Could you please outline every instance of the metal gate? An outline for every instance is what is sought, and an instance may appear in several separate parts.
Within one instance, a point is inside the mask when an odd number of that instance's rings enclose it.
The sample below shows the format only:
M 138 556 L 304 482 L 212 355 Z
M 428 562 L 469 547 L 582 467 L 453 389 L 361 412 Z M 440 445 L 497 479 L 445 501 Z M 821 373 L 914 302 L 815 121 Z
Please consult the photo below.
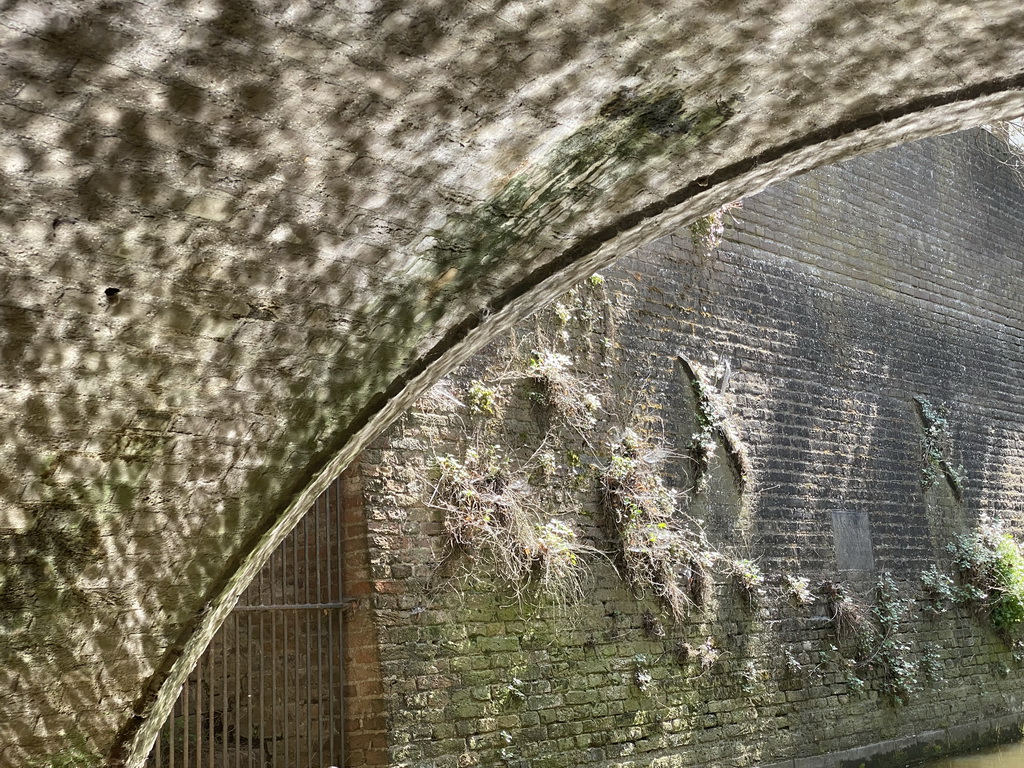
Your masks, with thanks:
M 333 483 L 264 566 L 185 683 L 171 715 L 161 732 L 146 765 L 150 768 L 326 768 L 344 765 L 343 653 L 342 516 L 340 478 Z

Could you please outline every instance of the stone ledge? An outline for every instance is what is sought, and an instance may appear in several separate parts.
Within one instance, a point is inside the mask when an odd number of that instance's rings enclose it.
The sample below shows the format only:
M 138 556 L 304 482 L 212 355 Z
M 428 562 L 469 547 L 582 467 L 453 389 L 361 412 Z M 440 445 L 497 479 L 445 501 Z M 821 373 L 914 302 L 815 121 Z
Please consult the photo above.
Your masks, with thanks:
M 756 768 L 904 768 L 908 763 L 962 753 L 1011 741 L 1014 735 L 1020 735 L 1024 724 L 1024 712 L 994 719 L 963 724 L 925 732 L 912 736 L 887 740 L 842 751 L 763 764 L 759 764 Z

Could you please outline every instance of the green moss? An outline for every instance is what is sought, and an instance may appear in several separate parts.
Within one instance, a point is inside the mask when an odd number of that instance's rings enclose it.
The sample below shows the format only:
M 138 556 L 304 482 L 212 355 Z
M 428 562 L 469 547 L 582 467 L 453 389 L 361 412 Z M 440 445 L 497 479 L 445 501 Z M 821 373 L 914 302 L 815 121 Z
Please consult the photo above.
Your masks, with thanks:
M 32 759 L 27 764 L 27 768 L 96 768 L 102 764 L 102 759 L 89 745 L 87 738 L 79 732 L 65 735 L 64 740 L 69 746 L 48 757 Z
M 992 622 L 997 629 L 1009 631 L 1024 621 L 1024 558 L 1017 543 L 1009 533 L 1003 533 L 996 539 L 992 569 L 993 577 L 997 590 L 997 595 L 992 610 Z
M 442 287 L 450 295 L 466 295 L 519 243 L 534 243 L 542 232 L 556 224 L 563 228 L 594 209 L 592 203 L 613 184 L 642 170 L 643 165 L 654 157 L 682 157 L 734 115 L 739 96 L 688 108 L 681 91 L 652 88 L 648 89 L 625 89 L 603 106 L 593 120 L 557 144 L 543 162 L 509 180 L 493 197 L 460 216 L 454 217 L 435 235 L 436 243 L 430 256 L 438 276 L 455 273 Z

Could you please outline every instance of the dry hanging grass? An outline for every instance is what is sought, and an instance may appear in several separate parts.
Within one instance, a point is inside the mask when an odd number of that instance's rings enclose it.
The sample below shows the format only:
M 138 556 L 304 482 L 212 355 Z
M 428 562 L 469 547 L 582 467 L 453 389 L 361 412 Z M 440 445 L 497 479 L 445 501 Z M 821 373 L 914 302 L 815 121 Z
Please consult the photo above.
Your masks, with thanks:
M 703 603 L 710 582 L 709 571 L 717 558 L 699 527 L 692 520 L 690 529 L 680 527 L 675 493 L 663 485 L 657 466 L 663 452 L 648 444 L 632 431 L 627 431 L 622 440 L 612 447 L 613 457 L 601 475 L 602 506 L 616 537 L 625 579 L 638 595 L 653 593 L 676 620 L 682 619 L 690 605 Z
M 526 479 L 511 470 L 509 463 L 491 454 L 470 450 L 462 461 L 450 456 L 439 457 L 436 464 L 438 476 L 430 502 L 431 506 L 443 510 L 447 545 L 443 563 L 449 564 L 458 557 L 467 558 L 474 566 L 468 573 L 493 576 L 523 604 L 534 593 L 543 596 L 558 608 L 568 611 L 583 600 L 589 570 L 584 555 L 598 552 L 578 542 L 575 532 L 563 521 L 555 519 L 544 521 Z

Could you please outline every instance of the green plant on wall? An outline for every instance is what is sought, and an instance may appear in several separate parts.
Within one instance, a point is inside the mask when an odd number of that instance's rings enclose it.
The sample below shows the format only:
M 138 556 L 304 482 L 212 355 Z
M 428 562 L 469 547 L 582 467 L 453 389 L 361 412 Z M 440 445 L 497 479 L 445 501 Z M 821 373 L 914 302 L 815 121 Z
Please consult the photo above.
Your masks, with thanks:
M 1003 532 L 999 537 L 995 545 L 995 555 L 992 572 L 994 581 L 998 590 L 992 609 L 992 621 L 996 628 L 1008 632 L 1014 629 L 1024 621 L 1024 559 L 1019 546 L 1011 534 Z
M 741 490 L 746 485 L 750 472 L 749 463 L 744 448 L 724 416 L 716 393 L 708 387 L 693 365 L 681 353 L 677 357 L 689 382 L 695 402 L 696 430 L 692 436 L 690 452 L 694 467 L 694 486 L 698 494 L 708 490 L 712 462 L 717 445 L 722 444 Z
M 63 741 L 70 746 L 46 758 L 37 758 L 27 763 L 27 768 L 92 768 L 102 763 L 102 758 L 95 750 L 88 746 L 86 738 L 80 733 L 63 734 Z
M 30 768 L 91 768 L 99 764 L 100 757 L 96 754 L 76 749 L 66 749 L 46 759 L 36 761 L 30 764 Z
M 485 450 L 469 449 L 462 460 L 448 454 L 435 460 L 437 478 L 430 501 L 431 506 L 445 511 L 444 528 L 448 542 L 445 564 L 461 556 L 480 567 L 472 572 L 492 574 L 522 602 L 527 598 L 527 588 L 533 588 L 559 607 L 568 609 L 582 600 L 587 567 L 582 555 L 596 553 L 595 549 L 581 544 L 567 522 L 557 519 L 542 520 L 543 513 L 530 493 L 525 476 L 513 470 L 511 461 L 494 445 Z
M 535 524 L 533 541 L 526 544 L 532 558 L 532 578 L 542 592 L 557 605 L 567 609 L 584 601 L 584 578 L 587 572 L 584 553 L 595 554 L 596 549 L 581 545 L 574 531 L 562 520 L 553 519 Z
M 547 349 L 534 351 L 527 370 L 527 376 L 533 385 L 532 399 L 563 419 L 565 423 L 582 432 L 586 432 L 594 427 L 601 405 L 600 400 L 572 371 L 572 359 L 567 355 Z
M 654 687 L 654 680 L 649 668 L 648 661 L 645 655 L 641 654 L 637 654 L 632 658 L 635 665 L 633 676 L 633 682 L 642 694 L 647 695 L 651 695 Z
M 850 593 L 850 586 L 841 583 L 828 580 L 821 585 L 821 590 L 825 598 L 828 614 L 829 622 L 839 642 L 852 644 L 858 651 L 862 651 L 870 641 L 872 635 L 871 616 L 870 609 L 859 599 Z
M 691 237 L 696 250 L 703 255 L 710 255 L 720 246 L 724 232 L 724 220 L 727 213 L 742 207 L 742 200 L 727 203 L 715 211 L 694 221 L 690 226 Z
M 698 645 L 680 641 L 675 644 L 675 657 L 678 664 L 685 665 L 694 664 L 699 671 L 697 675 L 702 676 L 711 672 L 715 667 L 722 655 L 722 651 L 718 647 L 714 638 L 709 636 L 703 642 Z
M 756 563 L 748 559 L 737 559 L 729 562 L 729 567 L 735 587 L 748 609 L 753 608 L 763 597 L 764 574 Z
M 851 692 L 858 693 L 866 690 L 872 680 L 876 680 L 885 699 L 895 705 L 906 705 L 919 686 L 919 664 L 908 636 L 906 620 L 915 600 L 903 595 L 891 574 L 883 572 L 876 581 L 871 607 L 853 594 L 850 585 L 827 581 L 822 586 L 829 612 L 830 621 L 840 645 L 830 647 L 840 658 L 847 671 L 847 685 Z
M 915 401 L 924 429 L 921 440 L 922 452 L 922 467 L 921 484 L 924 489 L 930 488 L 941 478 L 945 478 L 957 500 L 962 500 L 967 477 L 962 465 L 952 463 L 952 442 L 949 434 L 948 415 L 947 409 L 943 405 L 936 406 L 925 397 L 916 397 Z
M 783 669 L 786 675 L 790 677 L 798 677 L 803 670 L 803 664 L 797 656 L 793 648 L 788 646 L 783 648 Z
M 924 678 L 930 682 L 935 683 L 944 681 L 944 661 L 940 646 L 934 643 L 926 643 L 921 650 L 921 655 L 919 664 L 919 668 Z
M 681 527 L 675 492 L 665 487 L 658 471 L 658 463 L 661 451 L 632 430 L 627 430 L 621 439 L 611 446 L 611 458 L 600 476 L 602 508 L 610 524 L 617 546 L 617 558 L 621 563 L 625 580 L 639 594 L 653 593 L 675 619 L 682 619 L 689 604 L 702 602 L 709 583 L 708 572 L 718 556 L 695 521 L 689 521 L 689 527 Z
M 927 614 L 938 615 L 945 613 L 962 600 L 962 590 L 958 589 L 953 579 L 949 576 L 939 571 L 936 565 L 932 564 L 920 577 L 925 599 L 923 609 Z
M 503 703 L 504 709 L 514 709 L 520 706 L 527 700 L 526 685 L 522 680 L 517 677 L 512 677 L 510 681 L 505 685 L 500 697 Z
M 768 673 L 760 667 L 755 660 L 747 660 L 740 671 L 740 675 L 742 682 L 742 691 L 748 695 L 763 692 L 765 683 L 768 677 Z
M 948 547 L 963 584 L 961 591 L 962 601 L 970 604 L 981 613 L 987 615 L 993 627 L 1007 637 L 1016 632 L 1024 621 L 1024 557 L 1019 544 L 1010 532 L 1006 532 L 1003 522 L 983 514 L 977 528 L 971 535 L 957 537 Z
M 783 580 L 786 593 L 795 604 L 801 606 L 807 606 L 815 603 L 815 597 L 810 585 L 810 578 L 798 576 L 791 574 L 785 574 Z
M 444 525 L 453 554 L 461 553 L 473 558 L 487 558 L 500 578 L 510 584 L 519 584 L 528 579 L 531 567 L 523 542 L 530 537 L 532 522 L 524 507 L 526 502 L 513 480 L 509 462 L 496 447 L 484 450 L 470 449 L 462 460 L 448 454 L 436 459 L 437 480 L 430 504 L 445 511 Z
M 486 386 L 483 381 L 475 380 L 470 385 L 467 395 L 470 409 L 487 417 L 496 417 L 500 415 L 500 400 L 497 388 Z
M 879 576 L 875 590 L 875 603 L 872 610 L 878 625 L 878 637 L 877 644 L 868 660 L 868 664 L 877 663 L 881 670 L 883 694 L 894 704 L 906 704 L 918 686 L 918 663 L 913 659 L 911 646 L 905 639 L 902 625 L 914 600 L 903 597 L 891 574 L 884 572 Z

